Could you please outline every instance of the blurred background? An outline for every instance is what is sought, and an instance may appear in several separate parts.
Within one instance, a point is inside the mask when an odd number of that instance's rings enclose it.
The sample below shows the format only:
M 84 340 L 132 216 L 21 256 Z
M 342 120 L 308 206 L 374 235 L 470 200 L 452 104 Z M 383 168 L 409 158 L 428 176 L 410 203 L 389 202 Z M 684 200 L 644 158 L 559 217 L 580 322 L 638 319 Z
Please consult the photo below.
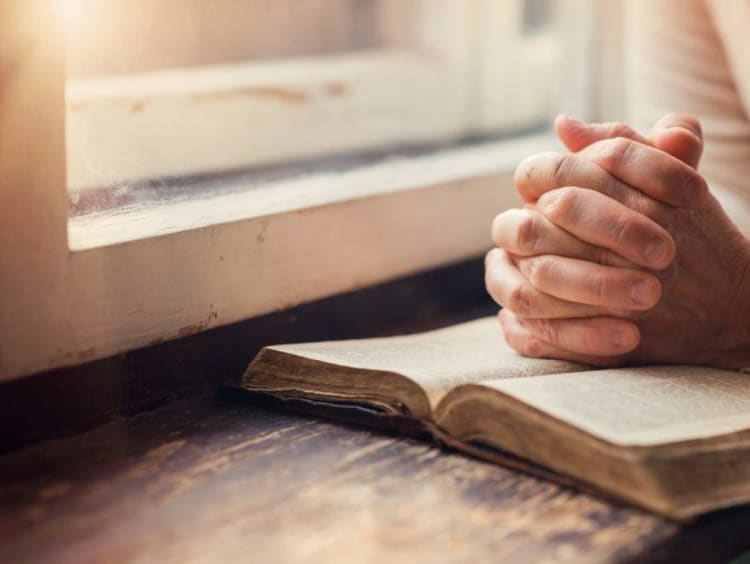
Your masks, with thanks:
M 333 169 L 344 169 L 383 159 L 392 159 L 481 141 L 518 137 L 547 129 L 553 115 L 563 111 L 588 119 L 599 113 L 601 101 L 594 85 L 600 78 L 602 53 L 616 49 L 617 39 L 602 21 L 604 9 L 593 1 L 549 0 L 250 0 L 59 0 L 68 36 L 67 138 L 70 205 L 73 215 L 251 187 L 275 179 Z M 617 2 L 610 2 L 610 22 Z

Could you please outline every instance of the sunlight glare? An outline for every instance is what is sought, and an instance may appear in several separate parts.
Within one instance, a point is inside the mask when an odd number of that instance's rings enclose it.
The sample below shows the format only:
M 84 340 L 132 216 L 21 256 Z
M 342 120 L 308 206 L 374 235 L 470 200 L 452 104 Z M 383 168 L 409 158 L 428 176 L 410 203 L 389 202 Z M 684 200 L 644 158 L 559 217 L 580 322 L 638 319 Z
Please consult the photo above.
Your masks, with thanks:
M 78 16 L 80 16 L 80 2 L 77 0 L 55 0 L 55 4 L 58 12 L 68 29 L 73 25 Z

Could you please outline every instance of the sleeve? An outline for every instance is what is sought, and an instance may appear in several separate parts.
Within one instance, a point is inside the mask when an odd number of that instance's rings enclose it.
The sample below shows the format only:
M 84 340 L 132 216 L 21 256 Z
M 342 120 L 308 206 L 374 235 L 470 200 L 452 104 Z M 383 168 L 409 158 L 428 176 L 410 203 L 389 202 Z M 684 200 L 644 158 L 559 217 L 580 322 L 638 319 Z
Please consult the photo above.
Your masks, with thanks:
M 701 170 L 728 212 L 746 234 L 750 234 L 750 123 L 748 116 L 750 101 L 750 0 L 629 0 L 626 4 L 626 83 L 629 119 L 638 127 L 647 129 L 665 112 L 683 112 L 695 115 L 703 124 L 706 144 Z

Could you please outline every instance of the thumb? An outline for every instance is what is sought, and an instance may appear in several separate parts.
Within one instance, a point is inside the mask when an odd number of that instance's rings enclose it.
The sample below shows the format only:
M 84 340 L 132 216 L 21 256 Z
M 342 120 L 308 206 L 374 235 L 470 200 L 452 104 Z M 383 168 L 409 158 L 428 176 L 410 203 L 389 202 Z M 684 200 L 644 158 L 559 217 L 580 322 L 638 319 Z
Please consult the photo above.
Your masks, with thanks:
M 650 139 L 643 136 L 629 126 L 618 122 L 602 123 L 584 123 L 568 116 L 560 115 L 554 120 L 554 127 L 560 139 L 571 152 L 577 152 L 596 142 L 615 137 L 624 137 L 640 143 L 649 145 L 666 152 L 695 168 L 698 164 L 703 150 L 702 131 L 698 120 L 684 114 L 667 114 L 659 120 L 652 129 Z
M 640 143 L 650 144 L 648 140 L 632 128 L 622 123 L 585 123 L 565 115 L 558 115 L 554 122 L 554 128 L 560 139 L 571 152 L 577 152 L 596 142 L 616 137 L 624 137 Z
M 697 119 L 689 115 L 672 113 L 666 115 L 659 119 L 652 129 L 650 135 L 653 145 L 657 148 L 671 154 L 696 169 L 703 151 L 703 135 L 700 123 Z

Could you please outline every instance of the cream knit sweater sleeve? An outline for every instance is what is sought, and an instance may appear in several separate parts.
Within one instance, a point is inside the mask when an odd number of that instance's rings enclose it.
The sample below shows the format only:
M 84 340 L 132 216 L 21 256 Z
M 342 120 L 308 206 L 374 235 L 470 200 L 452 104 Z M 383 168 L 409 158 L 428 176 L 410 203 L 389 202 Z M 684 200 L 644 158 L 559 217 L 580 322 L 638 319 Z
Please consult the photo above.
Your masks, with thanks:
M 626 83 L 629 118 L 637 127 L 647 130 L 660 115 L 673 111 L 691 113 L 701 119 L 704 127 L 705 151 L 700 170 L 707 178 L 725 208 L 746 234 L 750 235 L 750 85 L 750 0 L 626 0 L 627 20 L 626 67 Z

